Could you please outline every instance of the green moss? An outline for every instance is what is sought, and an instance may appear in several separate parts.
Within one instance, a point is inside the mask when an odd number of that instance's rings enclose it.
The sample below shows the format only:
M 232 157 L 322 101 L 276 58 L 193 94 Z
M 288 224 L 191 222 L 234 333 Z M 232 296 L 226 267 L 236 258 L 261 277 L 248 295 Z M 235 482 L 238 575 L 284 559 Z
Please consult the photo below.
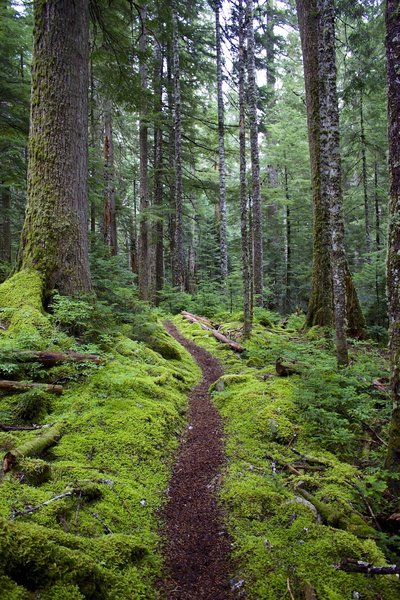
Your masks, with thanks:
M 39 349 L 50 340 L 53 332 L 49 319 L 43 312 L 42 303 L 42 295 L 43 279 L 36 270 L 25 270 L 17 273 L 0 285 L 0 319 L 7 324 L 6 330 L 0 330 L 0 348 L 5 349 Z

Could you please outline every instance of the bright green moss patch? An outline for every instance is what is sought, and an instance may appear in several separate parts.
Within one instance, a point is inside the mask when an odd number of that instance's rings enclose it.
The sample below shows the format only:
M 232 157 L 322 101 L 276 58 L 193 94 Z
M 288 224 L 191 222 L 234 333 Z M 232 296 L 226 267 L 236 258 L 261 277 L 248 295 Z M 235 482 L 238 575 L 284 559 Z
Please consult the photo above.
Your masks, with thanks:
M 245 343 L 246 351 L 239 357 L 208 335 L 199 327 L 176 317 L 175 322 L 185 335 L 210 351 L 224 364 L 226 373 L 212 388 L 213 398 L 225 421 L 226 447 L 228 462 L 221 497 L 226 510 L 228 527 L 233 539 L 234 578 L 239 581 L 243 580 L 246 597 L 252 600 L 273 600 L 289 597 L 288 584 L 295 598 L 305 598 L 313 589 L 319 599 L 339 600 L 355 597 L 390 600 L 399 597 L 398 580 L 394 577 L 370 577 L 338 571 L 334 565 L 346 558 L 366 561 L 376 565 L 388 564 L 377 544 L 378 535 L 367 512 L 362 493 L 377 512 L 382 490 L 374 494 L 373 486 L 380 487 L 373 470 L 359 469 L 368 451 L 369 463 L 382 464 L 373 443 L 369 443 L 364 421 L 379 431 L 386 418 L 381 406 L 388 400 L 370 387 L 374 378 L 383 376 L 387 367 L 378 352 L 366 344 L 357 344 L 353 347 L 352 364 L 345 370 L 337 371 L 332 341 L 315 328 L 311 335 L 302 333 L 303 317 L 292 317 L 281 328 L 276 320 L 261 312 L 262 323 L 256 321 L 251 339 Z M 279 378 L 274 371 L 277 358 L 295 363 L 300 374 L 286 378 Z M 367 438 L 367 451 L 359 440 Z
M 0 320 L 5 328 L 0 330 L 0 349 L 26 348 L 33 349 L 39 349 L 50 340 L 53 331 L 48 318 L 44 313 L 42 307 L 42 279 L 38 272 L 31 270 L 26 270 L 18 273 L 0 285 Z

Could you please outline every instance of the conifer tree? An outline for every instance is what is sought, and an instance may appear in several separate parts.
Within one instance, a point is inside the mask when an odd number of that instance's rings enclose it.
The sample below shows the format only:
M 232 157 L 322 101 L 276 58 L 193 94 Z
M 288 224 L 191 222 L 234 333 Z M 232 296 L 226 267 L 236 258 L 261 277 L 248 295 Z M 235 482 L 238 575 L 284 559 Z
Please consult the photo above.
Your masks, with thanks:
M 20 269 L 37 269 L 44 276 L 44 288 L 47 293 L 54 288 L 67 295 L 91 289 L 88 255 L 87 144 L 88 114 L 89 52 L 88 0 L 45 2 L 34 0 L 34 40 L 32 70 L 31 122 L 29 145 L 28 204 L 22 235 L 18 265 Z

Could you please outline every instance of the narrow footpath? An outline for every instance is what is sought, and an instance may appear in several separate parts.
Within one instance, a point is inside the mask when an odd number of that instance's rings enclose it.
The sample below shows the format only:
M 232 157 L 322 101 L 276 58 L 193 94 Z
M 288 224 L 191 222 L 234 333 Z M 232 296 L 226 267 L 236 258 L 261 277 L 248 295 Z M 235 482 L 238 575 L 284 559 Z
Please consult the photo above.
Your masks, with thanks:
M 223 369 L 210 353 L 202 349 L 182 336 L 170 321 L 165 324 L 168 332 L 191 353 L 203 371 L 203 377 L 198 386 L 194 388 L 189 398 L 188 429 L 182 440 L 168 491 L 169 499 L 163 514 L 165 522 L 165 559 L 168 575 L 161 585 L 162 598 L 166 600 L 228 600 L 233 598 L 229 585 L 230 567 L 229 561 L 230 545 L 229 537 L 223 526 L 223 519 L 218 506 L 217 495 L 221 470 L 225 460 L 222 436 L 223 429 L 221 419 L 210 398 L 208 391 L 209 386 L 223 374 Z

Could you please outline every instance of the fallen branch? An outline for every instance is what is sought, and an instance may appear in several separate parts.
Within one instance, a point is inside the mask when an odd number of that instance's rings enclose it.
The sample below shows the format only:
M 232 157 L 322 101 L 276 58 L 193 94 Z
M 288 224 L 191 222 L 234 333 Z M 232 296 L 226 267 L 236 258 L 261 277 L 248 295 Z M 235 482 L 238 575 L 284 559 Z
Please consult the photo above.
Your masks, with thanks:
M 374 435 L 378 442 L 387 447 L 388 445 L 371 426 L 367 423 L 363 421 L 362 420 L 362 425 L 365 427 Z
M 90 512 L 91 515 L 101 523 L 106 534 L 108 534 L 108 535 L 113 533 L 112 531 L 106 523 L 102 520 L 98 514 L 94 512 Z
M 208 326 L 204 321 L 205 321 L 202 317 L 198 317 L 186 311 L 182 311 L 182 316 L 187 320 L 192 323 L 196 323 L 201 326 L 204 330 L 208 331 L 219 341 L 223 343 L 228 345 L 233 351 L 240 353 L 244 351 L 244 349 L 241 345 L 234 341 L 228 338 L 220 332 L 212 328 L 210 321 Z
M 20 392 L 24 392 L 32 389 L 36 389 L 46 391 L 51 393 L 62 394 L 64 390 L 63 386 L 59 385 L 25 382 L 6 380 L 0 380 L 0 389 L 6 389 L 12 391 Z
M 61 427 L 58 425 L 50 428 L 42 434 L 20 446 L 9 451 L 5 456 L 3 460 L 3 470 L 5 474 L 11 470 L 17 462 L 19 458 L 35 456 L 39 455 L 43 451 L 57 442 L 61 435 Z
M 35 506 L 31 506 L 23 510 L 13 510 L 10 516 L 11 519 L 15 519 L 18 516 L 30 514 L 38 510 L 44 506 L 46 506 L 55 501 L 68 497 L 72 496 L 76 494 L 76 490 L 70 490 L 72 491 L 65 492 L 61 494 L 39 504 Z
M 17 351 L 5 352 L 0 355 L 0 358 L 6 361 L 13 360 L 17 362 L 39 362 L 46 366 L 53 366 L 58 363 L 63 362 L 74 362 L 78 363 L 85 362 L 94 362 L 95 364 L 99 364 L 103 362 L 102 358 L 95 354 L 87 354 L 70 351 L 65 352 L 35 351 L 28 350 L 26 351 Z
M 333 566 L 338 570 L 342 570 L 348 572 L 355 572 L 362 573 L 379 575 L 394 574 L 400 574 L 400 566 L 394 565 L 389 565 L 378 567 L 372 565 L 368 563 L 363 561 L 359 561 L 352 559 L 345 559 L 339 563 Z

